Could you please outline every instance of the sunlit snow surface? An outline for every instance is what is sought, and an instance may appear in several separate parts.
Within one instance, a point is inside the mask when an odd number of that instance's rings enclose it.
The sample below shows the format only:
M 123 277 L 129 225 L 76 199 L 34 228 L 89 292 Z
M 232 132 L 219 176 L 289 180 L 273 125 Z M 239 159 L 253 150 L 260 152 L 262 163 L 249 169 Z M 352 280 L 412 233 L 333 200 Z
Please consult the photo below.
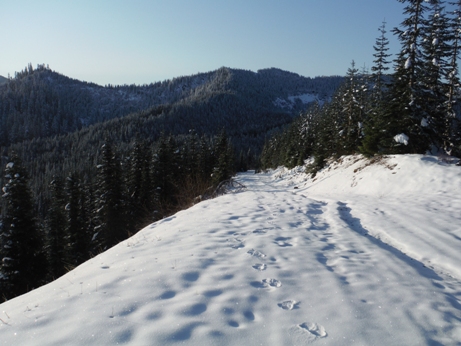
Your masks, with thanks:
M 85 263 L 55 282 L 0 305 L 0 345 L 109 345 L 118 344 L 149 345 L 459 345 L 461 340 L 461 168 L 429 156 L 409 155 L 388 158 L 372 165 L 358 157 L 347 157 L 309 179 L 299 169 L 290 171 L 282 169 L 264 174 L 241 174 L 238 179 L 247 189 L 204 202 L 152 225 L 115 247 Z

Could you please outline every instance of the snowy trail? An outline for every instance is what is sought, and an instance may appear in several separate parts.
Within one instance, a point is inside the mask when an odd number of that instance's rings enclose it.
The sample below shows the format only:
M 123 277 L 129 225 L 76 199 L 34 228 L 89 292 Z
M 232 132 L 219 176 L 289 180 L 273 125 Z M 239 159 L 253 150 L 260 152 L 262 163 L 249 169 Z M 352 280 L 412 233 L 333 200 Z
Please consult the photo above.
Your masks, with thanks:
M 296 259 L 303 258 L 309 265 L 307 278 L 301 278 L 300 282 L 312 281 L 318 268 L 312 265 L 315 260 L 331 273 L 329 282 L 325 282 L 325 273 L 321 274 L 322 280 L 308 286 L 319 288 L 316 292 L 309 291 L 310 301 L 318 304 L 309 304 L 308 314 L 317 311 L 326 329 L 334 329 L 336 324 L 348 320 L 350 324 L 349 332 L 342 335 L 345 344 L 372 344 L 374 340 L 386 340 L 386 344 L 428 344 L 440 342 L 449 344 L 460 335 L 461 286 L 459 281 L 446 275 L 442 277 L 433 270 L 377 238 L 371 237 L 366 227 L 356 215 L 366 214 L 366 210 L 352 210 L 347 203 L 335 200 L 318 201 L 307 198 L 304 194 L 285 191 L 280 189 L 272 200 L 281 200 L 280 203 L 267 202 L 266 206 L 273 206 L 281 214 L 286 214 L 286 210 L 296 210 L 295 215 L 286 215 L 281 223 L 273 221 L 277 229 L 286 229 L 290 232 L 305 230 L 306 235 L 301 238 L 309 242 L 309 246 L 300 253 L 291 253 Z M 418 225 L 412 220 L 406 220 L 407 216 L 394 210 L 392 214 L 398 215 L 396 220 L 386 215 L 387 223 L 405 225 Z M 457 288 L 449 290 L 444 286 L 445 282 Z M 330 295 L 325 297 L 324 292 L 334 292 L 334 298 Z M 342 314 L 333 308 L 342 305 Z M 331 338 L 327 343 L 333 343 L 342 341 Z M 304 291 L 304 287 L 297 287 L 296 291 Z M 322 307 L 321 301 L 328 302 Z M 388 208 L 394 209 L 392 202 Z M 334 311 L 328 311 L 328 307 L 332 307 Z M 279 264 L 282 271 L 285 265 Z
M 304 188 L 296 189 L 268 174 L 246 174 L 237 177 L 248 189 L 203 202 L 147 227 L 131 238 L 80 266 L 55 282 L 0 305 L 0 345 L 101 345 L 112 344 L 159 345 L 461 345 L 461 285 L 457 270 L 458 228 L 448 226 L 458 220 L 456 213 L 457 199 L 438 203 L 422 198 L 413 202 L 344 194 L 323 194 Z M 439 215 L 438 208 L 445 208 L 446 213 Z M 437 250 L 429 252 L 431 242 Z M 412 214 L 401 213 L 403 207 Z

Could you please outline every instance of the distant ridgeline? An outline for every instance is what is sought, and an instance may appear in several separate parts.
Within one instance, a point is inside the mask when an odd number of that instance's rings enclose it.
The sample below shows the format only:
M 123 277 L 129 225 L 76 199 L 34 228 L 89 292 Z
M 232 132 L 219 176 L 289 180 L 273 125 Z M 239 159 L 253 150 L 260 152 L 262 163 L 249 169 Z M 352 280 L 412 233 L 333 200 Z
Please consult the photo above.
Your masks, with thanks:
M 165 117 L 174 119 L 158 121 L 165 133 L 182 134 L 193 128 L 200 133 L 217 133 L 224 125 L 229 133 L 254 132 L 258 133 L 287 122 L 287 118 L 280 115 L 297 115 L 307 107 L 308 103 L 317 100 L 323 102 L 329 99 L 342 81 L 343 77 L 324 77 L 308 78 L 292 73 L 276 69 L 261 70 L 256 73 L 249 71 L 222 68 L 216 71 L 178 78 L 146 85 L 101 86 L 69 78 L 53 71 L 43 65 L 39 65 L 35 70 L 29 64 L 28 68 L 16 74 L 14 78 L 0 86 L 0 145 L 5 146 L 25 140 L 41 138 L 73 132 L 82 128 L 109 120 L 140 112 L 144 115 L 150 108 L 165 105 L 171 106 Z M 260 120 L 275 116 L 281 119 L 269 119 L 269 123 L 260 124 Z

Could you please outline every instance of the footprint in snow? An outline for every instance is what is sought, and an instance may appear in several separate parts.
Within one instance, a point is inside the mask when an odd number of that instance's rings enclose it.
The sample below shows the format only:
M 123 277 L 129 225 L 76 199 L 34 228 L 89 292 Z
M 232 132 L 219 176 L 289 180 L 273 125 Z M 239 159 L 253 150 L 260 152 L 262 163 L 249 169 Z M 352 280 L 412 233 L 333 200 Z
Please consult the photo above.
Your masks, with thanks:
M 251 267 L 254 269 L 259 271 L 263 271 L 267 269 L 267 265 L 266 264 L 262 264 L 259 263 L 255 264 Z
M 239 249 L 244 247 L 246 246 L 242 243 L 240 242 L 235 244 L 234 244 L 230 247 L 234 249 Z
M 305 322 L 298 325 L 296 325 L 290 328 L 290 334 L 292 337 L 295 344 L 308 344 L 314 342 L 319 339 L 327 337 L 327 334 L 323 326 L 316 323 Z
M 265 258 L 266 256 L 265 254 L 259 251 L 252 249 L 247 252 L 247 254 L 248 254 L 255 257 L 261 258 Z
M 278 237 L 274 239 L 274 243 L 281 247 L 289 247 L 294 246 L 288 241 L 291 240 L 291 237 Z
M 288 300 L 278 304 L 279 307 L 285 310 L 289 310 L 298 309 L 299 307 L 300 302 L 293 300 Z
M 263 234 L 267 233 L 267 229 L 257 229 L 253 231 L 253 233 L 258 234 Z
M 229 246 L 234 249 L 239 249 L 244 247 L 243 240 L 239 238 L 235 238 L 231 239 L 228 239 L 225 241 L 233 243 Z
M 273 287 L 278 288 L 282 286 L 282 284 L 279 280 L 271 278 L 267 278 L 262 280 L 262 284 L 266 287 Z

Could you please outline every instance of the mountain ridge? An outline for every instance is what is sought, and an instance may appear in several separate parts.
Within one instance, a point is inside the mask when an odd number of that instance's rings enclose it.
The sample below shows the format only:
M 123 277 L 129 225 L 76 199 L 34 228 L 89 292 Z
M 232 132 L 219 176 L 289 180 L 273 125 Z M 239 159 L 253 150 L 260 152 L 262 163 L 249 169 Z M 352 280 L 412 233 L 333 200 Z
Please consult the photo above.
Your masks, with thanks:
M 288 98 L 298 94 L 313 93 L 318 94 L 319 99 L 328 98 L 342 81 L 342 77 L 317 77 L 313 79 L 277 69 L 268 69 L 255 72 L 227 68 L 223 67 L 217 70 L 144 85 L 103 86 L 73 79 L 51 70 L 43 65 L 39 65 L 35 70 L 30 67 L 19 73 L 10 82 L 0 87 L 0 102 L 3 106 L 0 111 L 0 126 L 9 130 L 0 131 L 0 145 L 7 145 L 27 139 L 40 138 L 71 132 L 90 125 L 144 110 L 164 104 L 175 104 L 202 103 L 216 93 L 233 94 L 241 95 L 238 100 L 248 102 L 259 103 L 265 110 L 281 112 L 293 115 L 306 108 L 306 104 L 301 104 Z M 283 107 L 276 103 L 276 99 L 284 99 L 287 106 Z

